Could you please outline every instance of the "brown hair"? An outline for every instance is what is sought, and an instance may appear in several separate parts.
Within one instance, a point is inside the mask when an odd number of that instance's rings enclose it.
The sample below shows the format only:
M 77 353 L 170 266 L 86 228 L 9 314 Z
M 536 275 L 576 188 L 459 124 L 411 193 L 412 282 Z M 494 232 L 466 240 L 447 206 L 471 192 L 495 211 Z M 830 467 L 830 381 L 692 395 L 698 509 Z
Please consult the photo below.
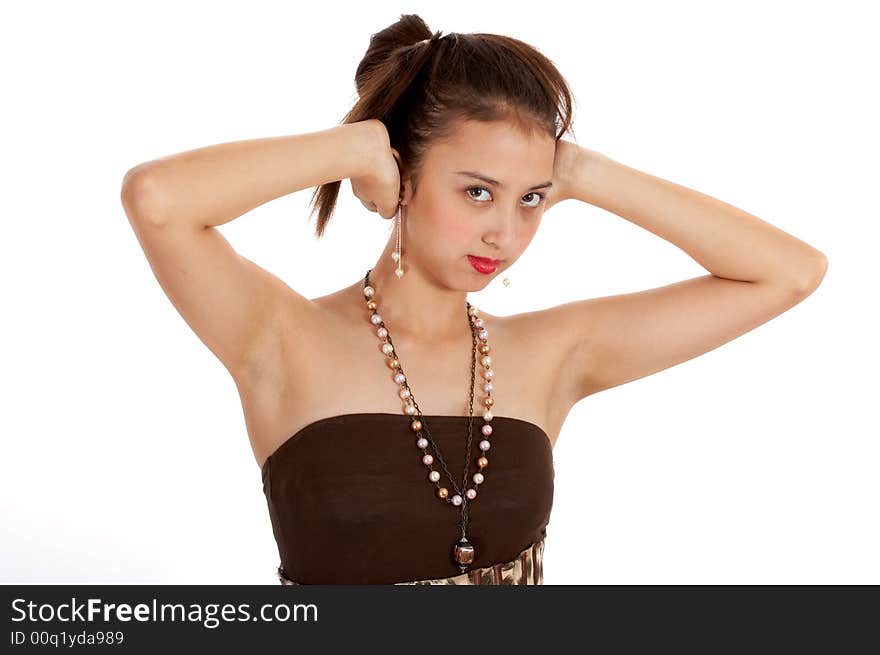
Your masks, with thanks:
M 414 194 L 417 187 L 420 165 L 429 146 L 449 136 L 455 120 L 464 119 L 482 121 L 512 120 L 526 131 L 541 129 L 557 140 L 572 129 L 573 95 L 564 79 L 551 60 L 530 45 L 511 37 L 487 33 L 432 33 L 417 14 L 403 14 L 397 22 L 372 35 L 369 46 L 356 71 L 355 81 L 359 99 L 341 123 L 352 123 L 370 119 L 381 119 L 388 131 L 391 146 L 398 151 L 411 178 Z M 319 211 L 316 229 L 317 238 L 321 238 L 335 207 L 341 182 L 337 180 L 317 187 L 312 195 L 313 213 Z

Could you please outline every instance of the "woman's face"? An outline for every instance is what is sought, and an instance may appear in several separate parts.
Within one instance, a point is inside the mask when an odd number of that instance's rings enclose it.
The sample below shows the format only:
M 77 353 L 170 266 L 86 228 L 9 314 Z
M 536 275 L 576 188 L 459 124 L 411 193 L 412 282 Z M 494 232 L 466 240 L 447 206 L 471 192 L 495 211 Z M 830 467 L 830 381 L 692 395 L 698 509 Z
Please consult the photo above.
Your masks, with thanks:
M 432 145 L 424 156 L 416 197 L 412 196 L 409 180 L 405 182 L 404 249 L 430 273 L 451 288 L 474 291 L 484 288 L 493 278 L 511 266 L 527 248 L 539 228 L 553 172 L 556 142 L 550 135 L 536 131 L 529 136 L 510 121 L 491 122 L 461 121 L 450 140 Z M 503 260 L 493 273 L 487 275 L 474 270 L 467 255 Z

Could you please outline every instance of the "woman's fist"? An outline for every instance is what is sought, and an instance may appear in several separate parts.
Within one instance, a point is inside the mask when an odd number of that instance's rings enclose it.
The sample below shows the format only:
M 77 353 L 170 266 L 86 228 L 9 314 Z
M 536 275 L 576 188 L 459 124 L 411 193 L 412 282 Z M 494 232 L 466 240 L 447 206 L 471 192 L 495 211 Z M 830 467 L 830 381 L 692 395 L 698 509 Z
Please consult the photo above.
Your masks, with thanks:
M 368 164 L 365 168 L 366 173 L 350 179 L 353 193 L 369 211 L 378 212 L 384 219 L 390 219 L 396 215 L 403 188 L 401 181 L 401 159 L 398 151 L 390 147 L 390 140 L 385 124 L 376 119 L 369 119 L 363 122 L 372 136 L 367 145 L 367 155 Z

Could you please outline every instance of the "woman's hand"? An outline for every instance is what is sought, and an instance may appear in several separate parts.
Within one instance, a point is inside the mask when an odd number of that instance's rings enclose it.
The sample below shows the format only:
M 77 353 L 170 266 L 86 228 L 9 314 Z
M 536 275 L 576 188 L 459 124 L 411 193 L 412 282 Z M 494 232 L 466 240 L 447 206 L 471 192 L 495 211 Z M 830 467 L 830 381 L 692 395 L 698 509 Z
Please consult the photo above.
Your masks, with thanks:
M 578 168 L 586 165 L 589 158 L 589 151 L 570 141 L 559 139 L 557 143 L 552 177 L 553 187 L 549 190 L 544 212 L 554 205 L 566 199 L 574 198 L 574 182 Z
M 390 219 L 396 215 L 399 201 L 403 190 L 400 177 L 401 161 L 399 153 L 390 146 L 390 139 L 384 123 L 377 119 L 369 119 L 363 122 L 368 137 L 365 142 L 365 173 L 350 179 L 353 193 L 369 211 L 378 212 L 384 219 Z

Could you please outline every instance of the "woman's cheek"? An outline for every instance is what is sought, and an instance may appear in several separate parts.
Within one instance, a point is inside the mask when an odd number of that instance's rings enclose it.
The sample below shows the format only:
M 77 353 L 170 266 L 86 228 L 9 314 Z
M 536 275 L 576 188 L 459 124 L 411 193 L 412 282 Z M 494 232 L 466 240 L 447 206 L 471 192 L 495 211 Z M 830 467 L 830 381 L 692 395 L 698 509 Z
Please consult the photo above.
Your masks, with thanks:
M 537 227 L 533 228 L 530 228 L 519 241 L 519 252 L 522 253 L 530 244 L 534 238 L 537 231 Z
M 472 242 L 474 229 L 476 224 L 472 221 L 468 221 L 466 217 L 459 214 L 450 217 L 444 222 L 445 238 L 446 243 L 465 244 Z

